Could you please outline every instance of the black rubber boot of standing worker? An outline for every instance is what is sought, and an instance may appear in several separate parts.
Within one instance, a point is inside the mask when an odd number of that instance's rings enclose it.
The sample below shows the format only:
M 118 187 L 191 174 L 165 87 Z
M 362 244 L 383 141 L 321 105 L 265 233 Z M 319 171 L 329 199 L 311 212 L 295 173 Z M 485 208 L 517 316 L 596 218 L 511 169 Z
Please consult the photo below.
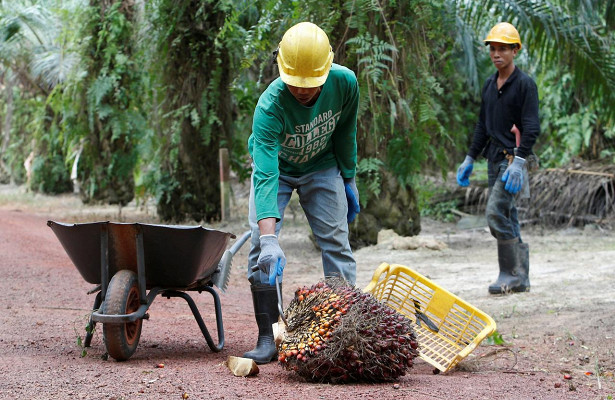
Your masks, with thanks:
M 258 364 L 265 364 L 277 358 L 278 353 L 273 334 L 272 324 L 277 322 L 279 317 L 277 291 L 276 286 L 262 285 L 251 285 L 255 317 L 258 327 L 258 337 L 255 349 L 245 353 L 242 357 L 252 359 Z
M 529 269 L 529 258 L 523 258 L 520 245 L 524 244 L 519 242 L 518 238 L 508 240 L 498 240 L 498 253 L 499 275 L 496 281 L 490 285 L 488 290 L 490 294 L 504 294 L 514 292 L 526 292 L 529 288 L 529 279 L 528 275 Z M 522 263 L 527 260 L 526 264 L 528 271 L 526 272 Z M 528 251 L 524 254 L 529 254 L 529 249 L 525 246 Z
M 530 292 L 529 267 L 529 247 L 527 243 L 518 243 L 517 245 L 518 257 L 521 269 L 521 272 L 524 279 L 522 286 L 525 287 L 525 291 Z

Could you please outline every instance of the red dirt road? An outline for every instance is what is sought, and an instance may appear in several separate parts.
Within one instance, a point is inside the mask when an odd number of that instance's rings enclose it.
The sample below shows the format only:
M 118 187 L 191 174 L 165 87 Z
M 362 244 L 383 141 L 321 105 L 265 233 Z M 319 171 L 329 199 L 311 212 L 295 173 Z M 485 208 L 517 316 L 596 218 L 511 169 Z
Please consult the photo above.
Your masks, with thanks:
M 56 212 L 36 213 L 0 206 L 0 381 L 0 399 L 183 399 L 260 399 L 266 398 L 303 399 L 412 399 L 421 400 L 444 399 L 604 399 L 615 395 L 612 375 L 600 384 L 575 376 L 573 381 L 565 381 L 560 370 L 537 368 L 536 358 L 562 355 L 545 339 L 543 343 L 515 342 L 516 350 L 533 347 L 534 356 L 520 357 L 514 370 L 504 371 L 494 368 L 461 368 L 445 374 L 433 375 L 431 366 L 421 360 L 398 383 L 333 385 L 308 383 L 283 369 L 276 363 L 260 366 L 260 373 L 256 377 L 242 378 L 233 376 L 223 364 L 229 355 L 240 356 L 255 344 L 256 331 L 249 288 L 240 265 L 245 265 L 246 245 L 236 257 L 229 289 L 221 297 L 226 340 L 226 347 L 219 353 L 213 353 L 208 347 L 186 303 L 180 299 L 157 298 L 149 310 L 150 319 L 144 321 L 139 348 L 127 362 L 100 359 L 105 352 L 99 325 L 86 356 L 82 357 L 76 338 L 84 333 L 84 328 L 95 297 L 86 293 L 92 287 L 83 280 L 46 223 Z M 217 339 L 211 295 L 205 293 L 194 296 L 213 337 Z M 483 345 L 474 353 L 489 353 L 491 347 Z M 293 294 L 294 288 L 285 288 L 285 297 Z

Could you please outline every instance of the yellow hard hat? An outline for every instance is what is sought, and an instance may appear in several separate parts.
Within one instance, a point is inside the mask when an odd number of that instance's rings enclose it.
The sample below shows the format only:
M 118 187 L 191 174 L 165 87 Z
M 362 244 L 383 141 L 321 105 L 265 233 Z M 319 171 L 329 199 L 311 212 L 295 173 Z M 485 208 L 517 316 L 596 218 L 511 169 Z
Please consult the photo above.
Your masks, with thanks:
M 492 28 L 487 36 L 484 40 L 485 44 L 489 44 L 491 42 L 496 42 L 508 44 L 518 44 L 520 50 L 522 46 L 520 36 L 518 32 L 515 27 L 511 24 L 506 22 L 502 22 L 497 24 Z
M 279 45 L 277 59 L 281 80 L 289 85 L 304 88 L 313 88 L 323 85 L 328 76 L 334 55 L 327 36 L 325 32 L 315 24 L 308 22 L 302 22 L 290 28 L 284 35 Z

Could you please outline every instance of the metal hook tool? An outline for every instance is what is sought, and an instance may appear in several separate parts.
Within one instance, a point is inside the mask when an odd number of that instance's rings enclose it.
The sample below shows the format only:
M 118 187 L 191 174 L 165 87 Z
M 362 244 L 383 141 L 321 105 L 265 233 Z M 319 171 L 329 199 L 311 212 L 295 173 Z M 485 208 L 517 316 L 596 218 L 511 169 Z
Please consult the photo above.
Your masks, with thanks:
M 276 274 L 275 281 L 278 299 L 278 310 L 281 318 L 285 325 L 288 325 L 287 321 L 284 314 L 283 299 L 281 290 L 278 276 Z
M 421 311 L 421 307 L 419 301 L 415 299 L 413 299 L 414 304 L 415 308 L 416 322 L 418 326 L 421 326 L 421 322 L 419 321 L 423 321 L 431 331 L 435 332 L 439 332 L 439 329 L 437 325 L 432 321 L 422 312 Z

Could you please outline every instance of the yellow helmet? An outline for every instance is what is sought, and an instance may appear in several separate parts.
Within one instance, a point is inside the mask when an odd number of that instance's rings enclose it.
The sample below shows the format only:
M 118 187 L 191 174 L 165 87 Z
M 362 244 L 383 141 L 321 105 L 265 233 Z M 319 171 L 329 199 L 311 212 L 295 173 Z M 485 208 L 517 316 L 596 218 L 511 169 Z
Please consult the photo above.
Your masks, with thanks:
M 492 28 L 487 36 L 484 40 L 485 44 L 489 44 L 491 42 L 496 42 L 508 44 L 518 44 L 520 50 L 522 46 L 520 36 L 518 32 L 515 27 L 511 24 L 506 22 L 502 22 L 497 24 Z
M 284 35 L 279 45 L 277 59 L 281 79 L 285 83 L 292 86 L 304 88 L 313 88 L 323 85 L 328 76 L 334 55 L 327 36 L 325 32 L 315 24 L 308 22 L 302 22 L 289 29 Z

